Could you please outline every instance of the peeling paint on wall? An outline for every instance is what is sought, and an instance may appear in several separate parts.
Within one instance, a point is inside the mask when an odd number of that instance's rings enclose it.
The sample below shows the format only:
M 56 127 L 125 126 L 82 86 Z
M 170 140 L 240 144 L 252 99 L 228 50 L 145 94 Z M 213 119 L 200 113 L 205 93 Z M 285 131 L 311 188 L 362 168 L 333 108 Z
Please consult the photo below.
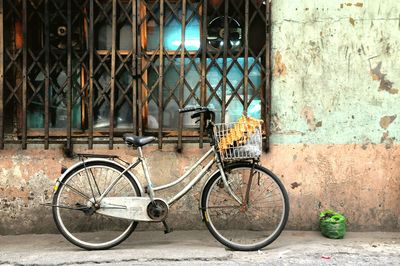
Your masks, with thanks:
M 379 62 L 377 66 L 375 68 L 371 69 L 371 73 L 373 80 L 380 81 L 379 91 L 386 91 L 391 94 L 396 94 L 400 91 L 397 89 L 393 88 L 393 85 L 394 83 L 386 79 L 386 74 L 382 74 L 381 70 L 382 66 L 382 62 Z
M 394 140 L 395 140 L 394 138 L 389 136 L 389 131 L 385 131 L 382 136 L 381 139 L 381 143 L 384 144 L 386 149 L 388 149 L 392 148 L 394 144 Z
M 291 188 L 293 189 L 297 188 L 301 186 L 301 183 L 296 182 L 292 182 L 294 183 L 291 183 Z
M 316 122 L 312 108 L 308 106 L 307 106 L 305 107 L 304 107 L 301 114 L 306 121 L 309 130 L 314 131 L 315 131 L 317 127 L 321 127 L 322 125 L 322 121 L 320 121 Z
M 301 113 L 304 119 L 306 120 L 309 130 L 314 131 L 316 127 L 315 125 L 316 121 L 315 122 L 314 114 L 311 108 L 307 106 L 303 108 L 302 113 Z
M 394 116 L 386 116 L 382 117 L 380 121 L 380 125 L 383 129 L 387 129 L 392 122 L 396 119 L 397 115 L 392 115 Z
M 346 214 L 351 229 L 364 230 L 389 228 L 400 231 L 400 196 L 398 192 L 400 185 L 400 144 L 400 120 L 396 118 L 400 112 L 400 63 L 400 39 L 399 28 L 400 1 L 395 0 L 379 1 L 355 1 L 282 0 L 273 2 L 272 9 L 272 53 L 279 51 L 288 70 L 285 76 L 272 76 L 272 103 L 273 125 L 279 125 L 279 131 L 272 131 L 270 142 L 272 146 L 265 162 L 284 179 L 293 205 L 288 223 L 298 229 L 305 225 L 313 224 L 313 229 L 319 229 L 314 215 L 325 208 L 334 208 Z
M 282 56 L 280 52 L 278 50 L 275 55 L 275 62 L 274 69 L 273 73 L 275 77 L 284 76 L 287 74 L 286 66 L 282 61 Z
M 350 24 L 354 27 L 355 25 L 355 21 L 351 16 L 349 19 Z
M 350 7 L 352 6 L 362 8 L 364 4 L 362 2 L 358 2 L 354 4 L 352 3 L 344 3 L 340 4 L 340 8 L 343 8 L 345 6 Z
M 274 2 L 272 6 L 272 18 L 273 54 L 279 53 L 287 69 L 287 75 L 272 76 L 272 113 L 279 117 L 279 131 L 272 131 L 271 143 L 346 144 L 354 143 L 363 145 L 368 138 L 370 144 L 382 144 L 381 139 L 385 129 L 378 124 L 383 115 L 400 114 L 400 65 L 398 61 L 400 54 L 400 35 L 398 31 L 399 25 L 400 1 L 389 0 L 384 6 L 380 1 L 369 1 L 367 5 L 362 1 L 349 1 L 283 0 Z M 400 139 L 400 120 L 395 119 L 390 127 L 390 136 L 396 141 Z M 310 107 L 314 118 L 308 110 L 303 110 L 305 106 Z M 291 132 L 299 132 L 299 134 L 288 134 Z
M 272 128 L 271 129 L 272 131 L 277 132 L 281 131 L 281 125 L 279 117 L 278 118 L 277 114 L 273 114 L 271 117 Z

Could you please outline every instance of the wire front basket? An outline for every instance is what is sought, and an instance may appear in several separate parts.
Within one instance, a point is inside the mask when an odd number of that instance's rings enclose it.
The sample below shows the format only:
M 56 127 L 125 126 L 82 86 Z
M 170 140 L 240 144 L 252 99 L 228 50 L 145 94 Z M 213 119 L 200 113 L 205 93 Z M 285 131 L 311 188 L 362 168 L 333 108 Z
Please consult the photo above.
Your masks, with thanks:
M 246 159 L 256 159 L 260 157 L 262 152 L 262 136 L 261 121 L 250 117 L 242 116 L 237 123 L 227 123 L 215 124 L 214 133 L 216 144 L 224 161 Z

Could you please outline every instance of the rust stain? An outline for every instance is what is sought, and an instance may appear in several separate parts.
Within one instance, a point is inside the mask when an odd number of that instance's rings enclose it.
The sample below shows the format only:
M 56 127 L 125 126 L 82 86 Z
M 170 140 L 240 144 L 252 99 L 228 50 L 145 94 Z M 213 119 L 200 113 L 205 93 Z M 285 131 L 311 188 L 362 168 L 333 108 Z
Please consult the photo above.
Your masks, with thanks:
M 355 21 L 351 16 L 349 19 L 350 25 L 351 23 L 354 28 L 355 25 Z
M 300 183 L 296 182 L 292 182 L 294 183 L 291 183 L 291 188 L 294 189 L 300 186 L 301 186 L 301 181 Z
M 397 118 L 397 115 L 392 115 L 394 116 L 385 116 L 380 119 L 380 124 L 381 128 L 386 129 L 387 129 L 392 122 Z
M 304 107 L 301 113 L 301 114 L 306 121 L 308 126 L 309 130 L 314 131 L 315 131 L 318 123 L 317 124 L 314 115 L 314 113 L 311 107 L 307 106 L 305 107 Z M 320 125 L 322 126 L 322 121 Z
M 371 69 L 371 73 L 372 79 L 376 81 L 380 81 L 379 91 L 386 91 L 391 94 L 396 94 L 400 91 L 397 89 L 392 87 L 394 83 L 386 79 L 386 74 L 384 74 L 381 72 L 382 62 L 379 62 L 377 66 L 373 69 Z
M 354 6 L 362 8 L 363 7 L 363 3 L 361 2 L 357 2 L 359 3 L 354 4 Z
M 16 21 L 15 24 L 15 45 L 17 49 L 21 49 L 23 45 L 23 34 L 22 25 L 21 21 Z
M 352 3 L 346 3 L 346 6 L 352 6 Z
M 287 70 L 286 66 L 282 61 L 282 56 L 278 50 L 275 55 L 275 62 L 274 75 L 275 77 L 284 76 L 287 74 Z

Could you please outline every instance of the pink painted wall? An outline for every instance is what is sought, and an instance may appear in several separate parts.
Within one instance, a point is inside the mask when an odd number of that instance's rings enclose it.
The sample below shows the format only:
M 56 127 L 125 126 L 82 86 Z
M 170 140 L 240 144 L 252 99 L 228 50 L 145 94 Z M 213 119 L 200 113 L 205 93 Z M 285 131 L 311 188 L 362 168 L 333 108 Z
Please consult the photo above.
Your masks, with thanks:
M 262 155 L 262 163 L 277 174 L 285 184 L 290 199 L 291 207 L 287 229 L 318 230 L 318 214 L 329 207 L 345 214 L 348 219 L 349 230 L 360 231 L 395 231 L 400 229 L 400 167 L 400 150 L 397 145 L 389 149 L 382 145 L 308 145 L 302 144 L 284 145 L 276 144 L 271 146 L 270 153 Z M 60 172 L 61 165 L 70 166 L 76 161 L 64 157 L 61 148 L 53 148 L 45 151 L 40 147 L 31 147 L 27 150 L 6 149 L 0 153 L 0 234 L 41 233 L 56 232 L 50 209 L 39 204 L 50 202 L 54 183 Z M 175 145 L 166 145 L 161 152 L 155 145 L 144 149 L 149 159 L 150 171 L 156 184 L 162 184 L 173 180 L 185 171 L 188 165 L 195 162 L 206 149 L 200 150 L 196 144 L 185 144 L 182 153 L 175 153 Z M 198 208 L 198 201 L 202 184 L 198 184 L 191 192 L 172 207 L 168 220 L 170 225 L 176 229 L 205 228 L 202 223 Z M 120 156 L 126 160 L 131 161 L 135 152 L 124 146 L 118 146 L 112 152 L 106 148 L 97 148 L 91 152 L 97 153 L 112 153 Z M 76 147 L 75 152 L 87 152 L 86 147 Z M 138 228 L 147 229 L 148 225 L 143 224 Z M 162 226 L 152 225 L 153 230 Z

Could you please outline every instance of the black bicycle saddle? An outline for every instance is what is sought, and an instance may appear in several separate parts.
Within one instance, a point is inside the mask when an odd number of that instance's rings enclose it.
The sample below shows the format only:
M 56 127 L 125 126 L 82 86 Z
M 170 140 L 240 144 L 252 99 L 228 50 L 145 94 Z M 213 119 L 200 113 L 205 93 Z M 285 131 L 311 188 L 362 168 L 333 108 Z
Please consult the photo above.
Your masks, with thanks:
M 156 138 L 152 136 L 137 136 L 133 134 L 132 134 L 127 133 L 123 135 L 123 138 L 126 143 L 135 147 L 141 147 L 154 141 Z

